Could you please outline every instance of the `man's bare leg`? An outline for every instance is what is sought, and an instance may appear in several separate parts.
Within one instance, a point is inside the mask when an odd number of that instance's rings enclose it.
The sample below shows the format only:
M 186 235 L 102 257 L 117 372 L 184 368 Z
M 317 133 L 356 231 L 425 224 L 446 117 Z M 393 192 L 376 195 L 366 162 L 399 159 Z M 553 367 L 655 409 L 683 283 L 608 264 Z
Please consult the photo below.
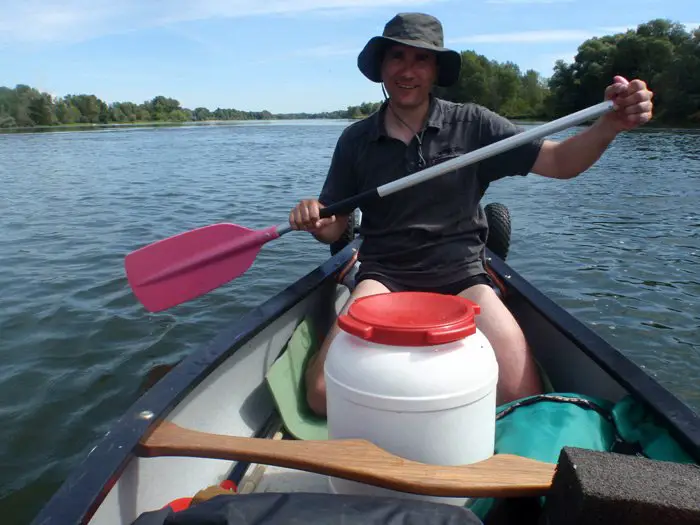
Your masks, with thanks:
M 319 351 L 310 358 L 306 369 L 305 378 L 307 393 L 307 402 L 312 410 L 317 414 L 322 416 L 326 416 L 326 392 L 324 374 L 324 365 L 326 356 L 329 348 L 333 340 L 340 330 L 335 320 Z M 341 314 L 346 314 L 350 306 L 354 301 L 362 297 L 390 292 L 390 290 L 379 282 L 371 279 L 366 279 L 359 282 L 353 291 L 348 301 L 341 311 Z
M 538 370 L 522 330 L 515 319 L 490 286 L 478 283 L 459 294 L 481 306 L 481 313 L 476 318 L 476 325 L 489 340 L 494 350 L 499 367 L 499 376 L 497 392 L 497 403 L 500 404 L 531 395 L 542 393 L 542 386 Z

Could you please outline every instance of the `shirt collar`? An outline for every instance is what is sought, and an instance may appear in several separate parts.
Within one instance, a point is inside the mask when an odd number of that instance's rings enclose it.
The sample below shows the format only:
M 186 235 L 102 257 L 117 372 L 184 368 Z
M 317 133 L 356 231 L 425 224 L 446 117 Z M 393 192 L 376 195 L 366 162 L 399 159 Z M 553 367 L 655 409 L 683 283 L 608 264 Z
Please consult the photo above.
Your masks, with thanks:
M 443 121 L 443 114 L 442 107 L 439 100 L 432 94 L 429 94 L 430 100 L 428 116 L 426 124 L 426 128 L 433 128 L 441 130 Z M 388 108 L 388 100 L 385 100 L 381 105 L 378 111 L 376 111 L 372 117 L 372 130 L 371 139 L 375 141 L 382 137 L 388 137 L 384 123 L 385 113 Z
M 426 127 L 432 127 L 439 130 L 442 128 L 443 118 L 443 114 L 442 105 L 439 99 L 437 99 L 434 95 L 430 94 L 430 106 L 429 110 L 427 123 Z

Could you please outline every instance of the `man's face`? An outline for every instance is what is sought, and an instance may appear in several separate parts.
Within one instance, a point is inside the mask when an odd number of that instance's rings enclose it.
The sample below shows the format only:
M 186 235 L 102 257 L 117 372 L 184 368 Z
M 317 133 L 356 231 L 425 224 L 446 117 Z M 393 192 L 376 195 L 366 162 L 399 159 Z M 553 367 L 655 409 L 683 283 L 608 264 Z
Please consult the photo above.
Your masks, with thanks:
M 437 75 L 437 65 L 435 53 L 428 51 L 401 45 L 395 45 L 386 50 L 382 66 L 382 79 L 390 97 L 397 106 L 409 109 L 418 106 L 427 99 Z

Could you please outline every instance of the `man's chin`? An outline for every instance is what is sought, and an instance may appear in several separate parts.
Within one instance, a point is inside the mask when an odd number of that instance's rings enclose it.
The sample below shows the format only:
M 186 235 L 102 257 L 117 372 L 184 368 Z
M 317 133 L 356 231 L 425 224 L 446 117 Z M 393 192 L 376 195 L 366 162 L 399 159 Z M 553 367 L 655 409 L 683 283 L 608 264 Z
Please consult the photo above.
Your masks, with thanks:
M 390 95 L 395 105 L 403 109 L 414 109 L 420 107 L 428 99 L 417 93 L 400 93 L 396 94 Z

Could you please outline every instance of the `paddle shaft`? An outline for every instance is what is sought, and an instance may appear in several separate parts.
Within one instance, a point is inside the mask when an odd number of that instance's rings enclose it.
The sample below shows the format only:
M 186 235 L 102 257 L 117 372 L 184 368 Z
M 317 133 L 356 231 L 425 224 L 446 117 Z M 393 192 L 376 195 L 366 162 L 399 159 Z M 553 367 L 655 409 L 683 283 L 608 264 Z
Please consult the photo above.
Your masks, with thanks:
M 138 299 L 151 311 L 160 311 L 200 296 L 243 274 L 254 261 L 262 245 L 292 231 L 291 225 L 287 222 L 255 231 L 234 224 L 219 224 L 203 227 L 162 240 L 130 253 L 125 260 L 125 267 L 129 283 Z M 428 168 L 338 202 L 322 209 L 321 218 L 348 214 L 366 201 L 389 195 L 451 171 L 477 162 L 603 114 L 613 108 L 613 101 L 607 101 L 543 125 L 536 127 L 437 165 Z
M 523 145 L 535 139 L 539 139 L 602 115 L 613 109 L 613 102 L 608 100 L 555 120 L 530 129 L 440 164 L 427 168 L 338 202 L 321 209 L 320 218 L 326 218 L 338 214 L 342 215 L 350 213 L 361 204 L 374 198 L 386 196 L 452 171 L 486 159 Z M 275 228 L 279 236 L 291 231 L 291 226 L 287 224 L 281 224 Z
M 462 466 L 431 465 L 404 459 L 386 451 L 365 440 L 355 439 L 309 441 L 285 440 L 277 441 L 260 438 L 250 438 L 213 434 L 183 428 L 167 421 L 161 423 L 138 447 L 137 453 L 143 457 L 181 456 L 252 462 L 301 470 L 341 478 L 408 493 L 447 497 L 511 497 L 544 495 L 550 490 L 556 465 L 510 454 L 497 454 L 481 462 Z

